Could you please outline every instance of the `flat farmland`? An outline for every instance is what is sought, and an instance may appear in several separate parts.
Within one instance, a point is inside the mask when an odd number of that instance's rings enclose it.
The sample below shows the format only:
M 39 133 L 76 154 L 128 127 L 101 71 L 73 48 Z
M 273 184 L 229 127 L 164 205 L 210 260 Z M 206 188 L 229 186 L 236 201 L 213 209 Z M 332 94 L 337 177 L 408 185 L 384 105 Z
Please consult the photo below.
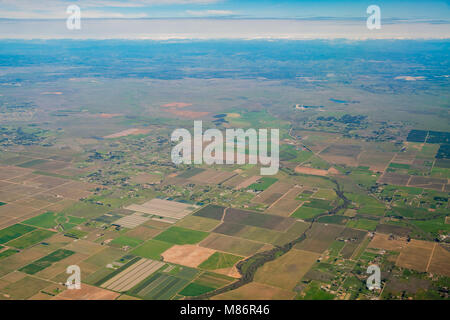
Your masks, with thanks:
M 114 300 L 118 298 L 120 294 L 116 292 L 114 292 L 100 288 L 96 287 L 83 283 L 80 290 L 66 290 L 56 296 L 57 297 L 51 298 L 54 300 Z
M 141 259 L 136 262 L 121 272 L 105 282 L 100 286 L 103 288 L 114 291 L 120 292 L 124 292 L 129 290 L 164 266 L 165 264 L 162 262 L 149 259 Z
M 211 169 L 206 169 L 206 170 L 195 175 L 188 179 L 196 183 L 203 184 L 220 184 L 235 176 L 237 174 L 233 172 L 224 171 L 220 171 Z
M 1 230 L 0 231 L 0 244 L 3 244 L 10 241 L 20 237 L 36 229 L 36 228 L 33 227 L 20 224 L 17 224 Z
M 175 245 L 160 255 L 163 257 L 164 261 L 195 268 L 208 259 L 215 253 L 215 250 L 203 247 L 191 245 Z
M 367 247 L 371 248 L 375 248 L 399 252 L 408 245 L 407 244 L 406 238 L 394 238 L 387 234 L 377 233 L 373 238 Z
M 208 236 L 208 233 L 174 226 L 169 228 L 158 235 L 153 239 L 160 241 L 181 245 L 186 244 L 195 244 L 201 241 Z
M 276 201 L 280 198 L 287 192 L 292 189 L 293 186 L 289 184 L 281 182 L 276 182 L 268 188 L 256 196 L 252 199 L 252 202 L 266 204 L 266 205 L 270 205 Z
M 427 271 L 432 273 L 436 273 L 442 275 L 446 275 L 444 276 L 450 277 L 450 253 L 448 247 L 447 248 L 447 249 L 442 246 L 438 244 L 435 244 L 435 246 L 433 250 L 433 254 L 429 262 L 429 263 Z
M 307 251 L 293 249 L 279 258 L 273 261 L 267 263 L 256 272 L 254 281 L 287 290 L 292 290 L 308 271 L 317 260 L 319 254 Z
M 189 280 L 162 273 L 156 273 L 145 280 L 128 292 L 131 295 L 141 297 L 145 299 L 156 300 L 167 300 L 172 298 L 182 289 L 189 283 Z
M 199 265 L 199 268 L 207 270 L 214 270 L 232 268 L 239 261 L 243 259 L 243 257 L 237 256 L 234 255 L 221 252 L 216 252 L 213 254 Z
M 315 223 L 311 230 L 307 231 L 307 238 L 303 241 L 295 246 L 295 248 L 301 250 L 305 250 L 317 253 L 321 253 L 325 251 L 331 244 L 336 238 L 340 236 L 344 229 L 343 226 L 336 225 Z
M 418 240 L 412 240 L 403 249 L 400 253 L 396 262 L 396 265 L 402 267 L 424 272 L 427 270 L 429 262 L 433 252 L 433 248 L 435 244 L 431 242 L 422 241 Z
M 322 158 L 331 163 L 339 164 L 343 164 L 349 166 L 357 166 L 358 162 L 358 157 L 362 150 L 361 146 L 357 145 L 343 144 L 335 144 L 328 147 L 321 152 L 320 155 Z
M 302 187 L 295 186 L 288 191 L 279 199 L 272 204 L 265 212 L 285 217 L 289 217 L 298 207 L 302 202 L 296 199 L 299 194 L 303 189 Z
M 220 224 L 220 221 L 193 215 L 185 218 L 177 222 L 176 226 L 180 227 L 189 228 L 195 230 L 207 232 L 210 232 Z
M 192 205 L 179 202 L 159 199 L 153 199 L 140 205 L 135 204 L 125 207 L 125 209 L 142 213 L 154 215 L 164 217 L 177 219 L 181 219 L 196 209 L 197 209 L 197 206 Z
M 258 250 L 262 248 L 264 244 L 262 243 L 252 241 L 233 237 L 217 234 L 212 233 L 204 240 L 200 244 L 200 246 L 208 248 L 241 256 L 249 256 L 255 254 Z
M 288 218 L 272 215 L 267 214 L 263 214 L 239 209 L 229 208 L 226 212 L 224 219 L 225 222 L 233 223 L 264 228 L 279 231 L 285 231 L 295 223 L 295 219 Z
M 52 283 L 41 279 L 34 278 L 29 276 L 27 276 L 22 279 L 11 284 L 0 290 L 9 295 L 14 299 L 27 299 L 36 294 L 42 289 L 43 289 Z
M 289 300 L 294 298 L 295 293 L 291 291 L 259 283 L 253 282 L 239 288 L 216 296 L 211 299 L 216 300 Z
M 194 216 L 202 217 L 217 220 L 222 220 L 223 215 L 226 208 L 221 206 L 215 205 L 209 205 L 205 207 L 194 213 Z

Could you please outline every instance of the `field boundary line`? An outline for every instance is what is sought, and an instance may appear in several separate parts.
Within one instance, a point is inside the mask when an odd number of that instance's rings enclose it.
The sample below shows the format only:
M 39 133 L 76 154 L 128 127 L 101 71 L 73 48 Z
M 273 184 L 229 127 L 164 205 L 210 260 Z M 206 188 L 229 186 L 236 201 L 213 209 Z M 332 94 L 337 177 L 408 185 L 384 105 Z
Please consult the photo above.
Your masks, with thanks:
M 429 260 L 427 264 L 426 270 L 425 270 L 427 273 L 430 266 L 435 250 L 435 249 L 438 244 L 436 243 L 435 243 L 432 250 Z

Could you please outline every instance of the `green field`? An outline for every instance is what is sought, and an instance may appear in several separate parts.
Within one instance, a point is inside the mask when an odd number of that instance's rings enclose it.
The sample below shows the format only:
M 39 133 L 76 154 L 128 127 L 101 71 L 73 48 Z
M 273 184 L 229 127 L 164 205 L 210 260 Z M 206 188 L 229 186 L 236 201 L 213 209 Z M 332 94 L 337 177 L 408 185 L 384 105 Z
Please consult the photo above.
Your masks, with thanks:
M 35 261 L 25 266 L 18 270 L 28 274 L 32 275 L 40 271 L 41 271 L 50 266 L 54 263 L 62 260 L 74 254 L 75 252 L 68 250 L 63 249 L 59 249 L 55 251 L 46 256 Z
M 242 257 L 237 256 L 225 253 L 217 252 L 216 252 L 212 255 L 205 261 L 199 265 L 199 268 L 209 270 L 213 270 L 233 267 L 236 263 L 242 259 Z
M 161 254 L 168 249 L 173 246 L 173 244 L 165 242 L 152 239 L 143 244 L 132 251 L 131 250 L 131 254 L 146 258 L 154 259 L 156 260 L 160 260 L 161 258 Z
M 123 235 L 117 238 L 110 242 L 110 244 L 115 245 L 122 246 L 135 247 L 142 243 L 143 241 L 143 240 Z
M 278 181 L 278 179 L 270 177 L 263 177 L 257 182 L 249 186 L 248 189 L 256 191 L 263 191 L 270 187 L 273 184 Z
M 195 244 L 199 242 L 208 236 L 207 232 L 198 231 L 174 226 L 166 230 L 153 239 L 166 242 L 180 245 L 187 244 Z
M 65 216 L 64 214 L 52 212 L 46 212 L 42 214 L 27 220 L 23 222 L 25 224 L 48 229 L 53 228 L 59 224 L 61 224 L 65 230 L 70 229 L 84 222 L 86 219 L 77 217 L 69 216 Z
M 187 296 L 197 296 L 214 290 L 215 288 L 210 287 L 206 286 L 194 282 L 192 283 L 191 283 L 187 286 L 181 291 L 179 293 L 180 295 Z
M 18 250 L 12 249 L 9 249 L 5 250 L 1 252 L 0 253 L 0 260 L 8 257 L 14 254 L 19 252 Z
M 37 229 L 33 227 L 20 224 L 16 224 L 1 230 L 0 231 L 0 244 L 2 244 L 8 242 L 12 240 L 20 237 L 25 234 Z
M 351 228 L 360 229 L 371 231 L 373 231 L 375 230 L 378 223 L 378 221 L 366 219 L 353 219 L 355 220 L 351 220 L 347 223 L 347 227 Z
M 48 230 L 46 230 L 38 229 L 21 237 L 16 239 L 9 242 L 8 241 L 8 246 L 11 246 L 20 249 L 24 249 L 30 246 L 38 243 L 50 237 L 56 233 Z
M 296 210 L 291 216 L 291 217 L 303 219 L 309 219 L 313 218 L 318 215 L 325 212 L 326 211 L 322 209 L 309 207 L 302 206 Z

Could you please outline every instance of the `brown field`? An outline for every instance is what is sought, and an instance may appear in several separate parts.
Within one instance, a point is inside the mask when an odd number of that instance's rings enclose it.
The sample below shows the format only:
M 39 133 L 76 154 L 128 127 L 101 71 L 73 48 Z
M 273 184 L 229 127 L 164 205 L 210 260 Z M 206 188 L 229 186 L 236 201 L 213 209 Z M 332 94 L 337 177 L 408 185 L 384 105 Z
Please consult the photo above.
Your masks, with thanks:
M 377 233 L 371 241 L 368 246 L 370 248 L 374 248 L 400 252 L 401 250 L 407 246 L 406 238 L 401 238 L 395 237 L 394 239 L 390 239 L 390 236 L 386 234 L 378 233 Z
M 236 175 L 236 172 L 221 171 L 210 169 L 208 169 L 190 178 L 189 180 L 202 184 L 219 184 L 225 181 L 226 181 Z
M 7 180 L 30 173 L 34 170 L 31 169 L 12 166 L 0 166 L 0 180 Z
M 258 203 L 262 203 L 268 205 L 272 204 L 273 203 L 279 199 L 287 192 L 292 189 L 293 185 L 281 182 L 276 182 L 268 188 L 256 196 L 252 199 L 252 202 Z
M 133 128 L 125 130 L 109 135 L 102 137 L 105 139 L 111 139 L 123 137 L 131 135 L 135 135 L 146 134 L 150 132 L 150 130 L 148 129 L 141 129 Z
M 345 228 L 343 226 L 317 223 L 313 225 L 312 229 L 307 232 L 307 238 L 303 241 L 295 246 L 296 250 L 297 249 L 305 250 L 317 253 L 321 253 L 325 251 L 338 236 L 342 233 Z
M 243 286 L 235 290 L 224 293 L 216 296 L 211 299 L 215 300 L 284 300 L 293 299 L 296 293 L 289 291 L 254 282 L 251 283 Z
M 423 272 L 427 271 L 429 261 L 432 254 L 434 243 L 425 241 L 415 240 L 411 240 L 411 241 L 400 253 L 396 262 L 397 266 L 403 267 Z
M 407 185 L 408 181 L 409 181 L 410 177 L 409 175 L 401 174 L 390 172 L 385 172 L 378 180 L 377 182 L 381 184 L 388 184 L 404 186 Z
M 449 249 L 445 249 L 445 248 L 438 244 L 435 244 L 434 250 L 427 270 L 428 272 L 440 274 L 445 276 L 450 277 L 450 254 Z
M 253 176 L 249 178 L 248 178 L 236 186 L 235 190 L 240 190 L 248 187 L 254 183 L 256 183 L 260 178 L 261 180 L 261 176 L 260 176 L 256 175 L 258 176 Z
M 234 172 L 238 174 L 237 175 L 229 179 L 224 182 L 223 181 L 223 185 L 228 187 L 235 188 L 246 180 L 247 180 L 247 177 L 240 176 L 238 172 Z
M 125 235 L 131 237 L 143 240 L 146 240 L 155 236 L 162 232 L 162 230 L 157 229 L 144 226 L 141 225 L 127 232 Z
M 141 184 L 156 184 L 160 183 L 162 179 L 160 175 L 156 174 L 140 173 L 137 175 L 132 177 L 130 180 L 132 183 Z
M 316 169 L 308 167 L 297 166 L 295 169 L 295 172 L 308 175 L 326 176 L 328 173 L 328 171 L 326 170 Z
M 394 225 L 384 224 L 379 224 L 376 229 L 377 232 L 387 234 L 391 234 L 395 235 L 399 237 L 406 237 L 411 231 L 411 229 L 404 227 Z
M 196 216 L 191 215 L 177 222 L 177 226 L 202 231 L 209 232 L 211 231 L 218 226 L 221 222 L 217 220 Z
M 288 290 L 292 290 L 317 260 L 319 254 L 301 250 L 293 249 L 276 260 L 267 263 L 256 272 L 255 279 L 256 282 L 262 283 Z
M 164 261 L 173 263 L 183 265 L 190 267 L 195 268 L 210 257 L 216 251 L 211 249 L 210 249 L 193 245 L 174 245 L 174 246 L 165 251 L 162 255 Z
M 82 283 L 81 289 L 77 290 L 66 290 L 61 293 L 51 300 L 114 300 L 121 294 L 92 286 Z
M 135 204 L 125 207 L 125 209 L 142 213 L 154 215 L 169 218 L 177 219 L 177 220 L 181 219 L 189 214 L 193 211 L 199 207 L 189 204 L 173 201 L 158 199 L 153 199 L 140 205 Z
M 250 256 L 256 253 L 263 245 L 265 244 L 244 239 L 237 238 L 224 235 L 212 233 L 205 239 L 200 243 L 200 246 L 216 250 L 230 253 L 242 256 Z
M 270 206 L 266 211 L 268 213 L 287 217 L 291 215 L 298 207 L 302 203 L 295 199 L 299 193 L 303 190 L 301 187 L 295 186 L 287 192 L 279 199 Z

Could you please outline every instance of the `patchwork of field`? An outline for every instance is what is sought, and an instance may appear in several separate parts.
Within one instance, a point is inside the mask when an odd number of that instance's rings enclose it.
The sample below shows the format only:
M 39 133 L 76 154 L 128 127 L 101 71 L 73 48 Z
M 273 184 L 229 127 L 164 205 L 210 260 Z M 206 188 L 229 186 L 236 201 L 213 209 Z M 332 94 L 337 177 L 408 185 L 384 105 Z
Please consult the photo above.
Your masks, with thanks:
M 0 204 L 0 228 L 3 228 L 37 215 L 45 211 L 61 210 L 69 206 L 74 202 L 91 194 L 89 190 L 94 189 L 96 185 L 52 176 L 36 174 L 33 172 L 46 169 L 44 168 L 35 168 L 35 162 L 22 167 L 16 166 L 0 166 Z
M 162 254 L 164 261 L 195 268 L 212 256 L 216 252 L 210 249 L 198 246 L 190 245 L 174 245 Z
M 129 290 L 165 265 L 163 262 L 156 261 L 149 259 L 140 259 L 121 272 L 105 282 L 100 287 L 119 292 L 124 292 Z
M 220 184 L 230 179 L 236 175 L 236 173 L 234 172 L 222 171 L 210 169 L 207 169 L 190 177 L 189 178 L 190 181 L 201 184 Z
M 198 207 L 192 205 L 178 202 L 159 199 L 153 199 L 141 205 L 135 204 L 125 207 L 125 209 L 142 213 L 147 214 L 163 217 L 177 219 L 181 219 L 192 212 L 194 210 Z
M 274 261 L 268 263 L 258 270 L 255 276 L 255 281 L 261 283 L 287 290 L 292 290 L 316 261 L 319 256 L 319 254 L 307 251 L 293 249 L 284 255 Z
M 253 198 L 252 201 L 256 203 L 260 203 L 268 205 L 270 205 L 277 201 L 279 199 L 287 192 L 293 188 L 293 186 L 289 184 L 280 182 L 277 182 L 273 184 L 268 188 Z
M 298 186 L 294 186 L 281 197 L 276 201 L 272 203 L 268 209 L 266 209 L 266 212 L 271 214 L 278 215 L 286 217 L 290 216 L 299 206 L 302 202 L 296 199 L 299 193 L 304 189 Z
M 257 242 L 239 238 L 232 237 L 224 235 L 213 233 L 200 243 L 200 246 L 211 249 L 219 251 L 226 252 L 237 255 L 242 256 L 249 256 L 254 254 L 260 249 L 264 246 L 264 243 Z
M 137 213 L 127 216 L 123 217 L 111 223 L 114 225 L 116 225 L 131 229 L 135 228 L 150 220 L 150 217 L 146 216 L 145 216 L 141 213 Z

